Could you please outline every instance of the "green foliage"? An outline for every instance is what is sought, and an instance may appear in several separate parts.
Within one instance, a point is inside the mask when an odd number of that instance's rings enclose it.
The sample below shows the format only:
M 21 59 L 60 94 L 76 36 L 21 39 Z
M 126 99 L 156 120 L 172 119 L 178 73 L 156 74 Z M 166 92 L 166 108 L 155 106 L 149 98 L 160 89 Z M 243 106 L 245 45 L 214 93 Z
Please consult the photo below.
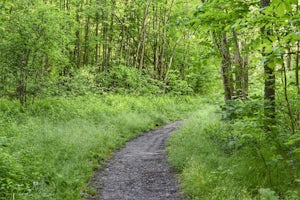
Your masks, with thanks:
M 264 189 L 266 188 L 261 188 L 260 190 L 259 188 L 260 199 L 263 200 L 277 200 L 279 199 L 277 195 L 276 195 L 274 191 L 273 191 L 268 188 Z
M 261 97 L 255 96 L 253 97 L 249 97 L 246 102 L 245 102 L 241 100 L 234 100 L 228 101 L 226 105 L 221 106 L 221 108 L 223 112 L 223 119 L 225 120 L 229 120 L 249 118 L 262 117 L 263 113 L 262 111 L 263 109 L 263 101 Z
M 168 154 L 169 152 L 169 160 L 179 171 L 181 175 L 181 183 L 184 190 L 194 199 L 299 199 L 299 192 L 297 180 L 299 176 L 299 154 L 295 153 L 298 134 L 291 134 L 279 120 L 267 134 L 264 129 L 264 121 L 262 116 L 261 105 L 257 101 L 251 102 L 247 103 L 236 103 L 230 121 L 221 121 L 218 115 L 214 114 L 215 107 L 208 106 L 194 115 L 184 126 L 178 133 L 173 135 L 169 143 Z
M 31 190 L 28 184 L 28 180 L 26 176 L 23 171 L 23 166 L 20 165 L 14 156 L 11 156 L 7 151 L 5 147 L 11 145 L 7 142 L 8 138 L 2 137 L 0 139 L 1 142 L 0 147 L 0 193 L 3 194 L 8 194 L 6 195 L 0 195 L 0 199 L 4 199 L 4 197 L 6 197 L 10 199 L 13 199 L 13 195 L 17 193 L 25 193 Z
M 172 93 L 178 95 L 188 95 L 193 94 L 193 90 L 189 84 L 186 80 L 182 80 L 180 79 L 180 75 L 178 71 L 174 70 L 173 69 L 170 73 L 168 80 L 167 86 L 167 90 L 168 90 Z
M 108 158 L 114 150 L 121 147 L 125 142 L 143 132 L 172 120 L 184 117 L 197 106 L 198 100 L 191 97 L 146 97 L 114 95 L 94 96 L 90 95 L 79 97 L 37 99 L 35 103 L 26 108 L 22 107 L 18 103 L 4 100 L 0 100 L 0 199 L 80 199 L 85 197 L 88 190 L 86 186 L 94 169 L 98 168 L 98 163 Z
M 169 142 L 168 153 L 170 162 L 180 173 L 182 187 L 192 199 L 251 199 L 251 194 L 247 191 L 247 187 L 243 185 L 240 181 L 232 179 L 231 176 L 235 172 L 226 165 L 229 164 L 227 160 L 227 155 L 220 150 L 217 142 L 216 144 L 211 134 L 221 132 L 223 127 L 218 118 L 214 113 L 215 107 L 207 105 L 202 105 L 202 109 L 196 112 L 177 133 L 173 134 Z M 237 163 L 231 163 L 234 165 Z
M 71 23 L 70 18 L 52 6 L 38 1 L 32 3 L 16 2 L 9 11 L 5 14 L 6 19 L 1 26 L 5 29 L 5 34 L 1 37 L 0 56 L 0 70 L 3 72 L 1 81 L 2 89 L 2 95 L 16 96 L 22 104 L 26 104 L 29 97 L 34 97 L 41 93 L 43 88 L 46 88 L 49 76 L 58 67 L 68 64 L 68 58 L 61 53 L 65 51 L 65 47 L 61 44 L 68 44 L 70 39 L 65 31 L 62 27 Z
M 151 76 L 133 67 L 128 67 L 121 65 L 119 66 L 115 66 L 111 68 L 108 74 L 104 73 L 100 73 L 97 77 L 97 82 L 104 88 L 108 91 L 112 91 L 123 94 L 125 93 L 146 94 L 159 94 L 164 92 L 161 90 L 163 83 L 150 77 Z

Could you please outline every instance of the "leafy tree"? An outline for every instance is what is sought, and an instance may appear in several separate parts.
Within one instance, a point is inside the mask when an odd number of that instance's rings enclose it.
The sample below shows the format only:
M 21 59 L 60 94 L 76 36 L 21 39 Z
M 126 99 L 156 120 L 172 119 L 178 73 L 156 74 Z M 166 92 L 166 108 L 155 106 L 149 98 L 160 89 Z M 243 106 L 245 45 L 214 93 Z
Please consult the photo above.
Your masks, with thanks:
M 2 84 L 6 86 L 4 93 L 8 93 L 17 97 L 21 104 L 25 105 L 28 101 L 28 97 L 42 93 L 43 89 L 47 87 L 47 80 L 51 74 L 57 72 L 58 68 L 68 63 L 68 59 L 64 53 L 67 44 L 69 40 L 67 33 L 62 29 L 63 25 L 68 24 L 70 19 L 54 7 L 46 4 L 35 1 L 25 2 L 15 2 L 6 13 L 6 20 L 2 25 L 5 30 L 2 40 L 3 41 L 0 50 L 1 70 L 5 72 L 6 79 L 2 78 Z
M 211 40 L 221 59 L 221 68 L 224 91 L 224 97 L 226 102 L 235 98 L 246 99 L 248 94 L 248 56 L 247 49 L 249 44 L 244 40 L 240 40 L 238 36 L 237 21 L 243 19 L 250 12 L 249 7 L 255 5 L 255 2 L 249 1 L 224 1 L 214 0 L 212 1 L 203 1 L 203 3 L 198 6 L 196 13 L 197 18 L 195 23 L 199 25 L 205 32 L 209 33 Z M 215 14 L 217 11 L 218 15 Z

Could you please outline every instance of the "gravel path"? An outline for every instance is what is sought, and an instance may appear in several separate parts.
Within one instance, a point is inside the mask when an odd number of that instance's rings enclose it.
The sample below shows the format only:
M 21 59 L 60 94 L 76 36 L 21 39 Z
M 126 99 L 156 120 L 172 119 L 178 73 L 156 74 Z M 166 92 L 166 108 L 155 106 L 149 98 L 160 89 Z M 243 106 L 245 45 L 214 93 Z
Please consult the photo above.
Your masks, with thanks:
M 125 148 L 121 149 L 108 163 L 107 168 L 101 171 L 96 172 L 93 177 L 90 186 L 96 189 L 99 195 L 97 198 L 90 198 L 89 200 L 152 200 L 179 200 L 181 195 L 178 189 L 178 183 L 174 175 L 174 171 L 167 164 L 165 152 L 166 141 L 170 135 L 172 131 L 180 126 L 181 122 L 177 121 L 153 131 L 147 132 L 133 141 L 127 143 Z

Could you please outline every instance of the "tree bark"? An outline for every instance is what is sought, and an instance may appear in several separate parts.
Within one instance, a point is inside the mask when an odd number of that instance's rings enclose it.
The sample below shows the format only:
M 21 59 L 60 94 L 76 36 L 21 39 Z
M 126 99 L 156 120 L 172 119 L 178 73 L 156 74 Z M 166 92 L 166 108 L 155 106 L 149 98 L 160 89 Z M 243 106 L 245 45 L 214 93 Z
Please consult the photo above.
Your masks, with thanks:
M 86 18 L 85 30 L 84 41 L 84 50 L 83 61 L 83 65 L 88 65 L 89 63 L 89 44 L 90 40 L 89 36 L 90 28 L 90 16 L 88 13 L 88 16 Z
M 142 69 L 144 64 L 145 45 L 146 41 L 146 30 L 147 24 L 148 14 L 150 3 L 148 0 L 146 3 L 146 7 L 145 7 L 143 19 L 142 21 L 140 33 L 138 47 L 137 46 L 136 59 L 135 64 L 137 68 Z
M 234 29 L 233 31 L 234 51 L 234 63 L 236 67 L 235 78 L 235 84 L 236 88 L 235 89 L 235 94 L 236 98 L 243 100 L 246 100 L 248 95 L 248 71 L 247 66 L 248 62 L 247 59 L 247 55 L 243 58 L 241 54 L 241 50 L 237 33 Z
M 113 40 L 114 30 L 114 20 L 115 4 L 116 4 L 115 0 L 111 0 L 110 11 L 110 21 L 108 29 L 107 47 L 107 67 L 108 69 L 111 65 L 112 55 Z
M 267 60 L 264 64 L 264 72 L 265 76 L 264 85 L 264 114 L 265 116 L 271 124 L 274 123 L 275 113 L 276 109 L 275 104 L 275 95 L 276 91 L 275 86 L 275 79 L 276 79 L 275 75 L 275 71 L 274 67 L 270 66 L 270 65 Z M 270 30 L 266 30 L 266 27 L 262 27 L 261 30 L 262 37 L 267 37 L 271 35 Z M 264 8 L 270 5 L 270 0 L 261 0 L 261 8 Z M 262 52 L 263 57 L 269 56 L 265 53 L 265 49 L 263 49 Z M 267 123 L 265 128 L 268 129 L 269 125 Z
M 170 70 L 172 66 L 174 55 L 175 55 L 177 46 L 181 40 L 183 36 L 179 37 L 175 43 L 175 46 L 174 44 L 173 49 L 170 56 L 168 65 L 166 71 L 164 79 L 165 83 L 166 82 L 168 78 Z
M 214 44 L 219 51 L 222 59 L 221 62 L 221 71 L 223 82 L 224 93 L 224 97 L 225 103 L 226 103 L 233 98 L 233 94 L 234 88 L 233 83 L 233 79 L 231 71 L 231 58 L 230 54 L 229 49 L 227 38 L 225 33 L 220 33 L 212 32 L 212 39 Z
M 81 47 L 80 43 L 81 45 L 80 36 L 80 16 L 79 14 L 80 10 L 80 6 L 78 2 L 76 5 L 76 20 L 78 24 L 78 27 L 75 34 L 76 38 L 74 53 L 74 60 L 78 68 L 81 66 Z
M 108 59 L 107 61 L 108 55 L 108 12 L 106 8 L 102 8 L 102 40 L 103 38 L 102 47 L 102 71 L 105 72 L 108 70 Z M 106 0 L 103 3 L 105 6 L 107 1 Z
M 299 41 L 296 42 L 296 47 L 295 62 L 295 76 L 296 82 L 297 92 L 300 96 L 300 91 L 299 76 Z
M 163 80 L 165 60 L 165 54 L 166 36 L 166 29 L 165 27 L 167 23 L 167 8 L 164 8 L 163 11 L 162 23 L 160 27 L 161 33 L 161 37 L 160 35 L 161 41 L 159 55 L 158 69 L 159 75 L 159 79 L 162 80 Z M 168 4 L 168 0 L 166 0 L 165 3 L 166 6 Z
M 158 16 L 158 5 L 157 3 L 153 5 L 153 30 L 155 31 L 154 35 L 153 48 L 153 71 L 156 72 L 158 71 L 159 57 L 159 38 L 160 34 L 158 32 L 159 28 L 160 30 L 159 24 L 160 24 Z
M 96 41 L 95 52 L 95 58 L 96 72 L 99 72 L 100 71 L 99 66 L 99 55 L 100 57 L 99 53 L 100 53 L 99 47 L 100 49 L 99 44 L 99 18 L 100 18 L 98 10 L 96 12 L 95 21 L 96 25 L 95 30 Z

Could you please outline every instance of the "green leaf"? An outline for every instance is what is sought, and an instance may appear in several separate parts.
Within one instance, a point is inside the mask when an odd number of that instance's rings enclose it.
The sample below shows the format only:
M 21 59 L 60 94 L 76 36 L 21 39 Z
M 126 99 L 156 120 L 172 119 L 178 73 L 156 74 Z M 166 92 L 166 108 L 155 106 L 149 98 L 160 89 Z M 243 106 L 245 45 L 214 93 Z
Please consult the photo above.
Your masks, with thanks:
M 281 2 L 281 4 L 280 2 L 276 10 L 275 9 L 275 13 L 280 17 L 283 17 L 285 14 L 286 9 L 286 5 L 285 4 Z

